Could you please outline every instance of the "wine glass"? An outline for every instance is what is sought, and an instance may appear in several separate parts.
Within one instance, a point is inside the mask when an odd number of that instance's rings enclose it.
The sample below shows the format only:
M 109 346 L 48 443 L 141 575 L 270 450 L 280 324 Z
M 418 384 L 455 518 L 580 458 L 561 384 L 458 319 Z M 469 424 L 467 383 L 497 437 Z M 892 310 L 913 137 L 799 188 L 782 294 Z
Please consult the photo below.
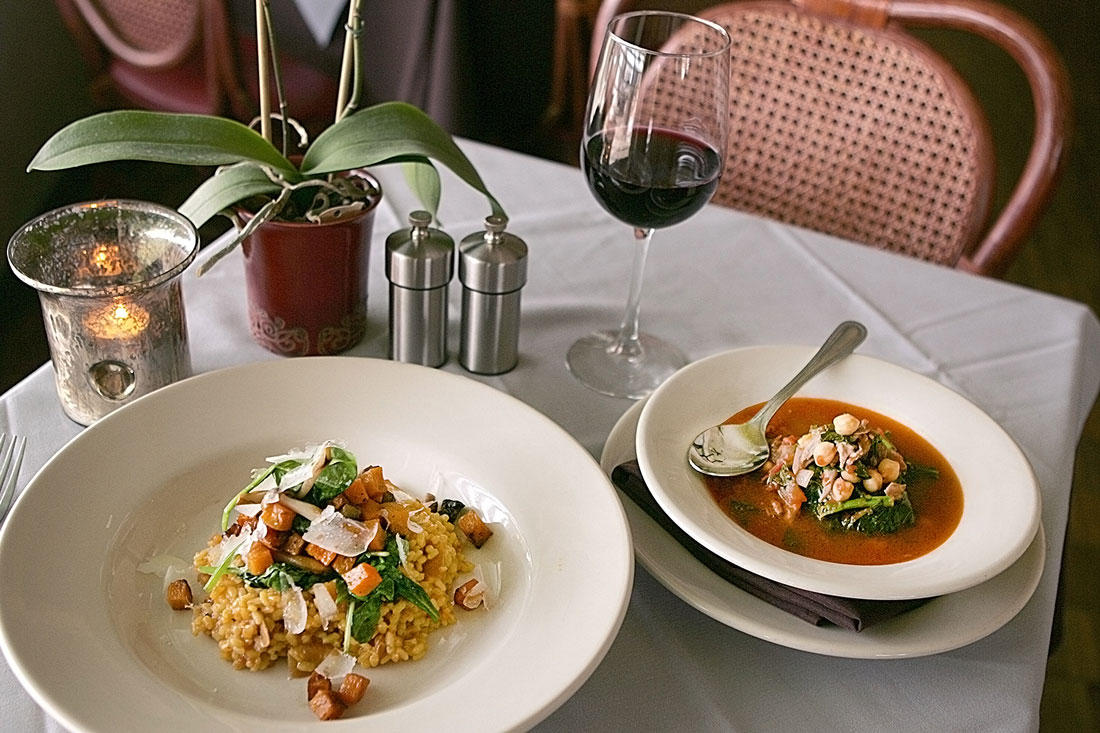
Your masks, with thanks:
M 655 229 L 672 226 L 689 218 L 707 203 L 717 187 L 725 157 L 728 117 L 730 38 L 720 25 L 688 15 L 661 11 L 641 11 L 619 15 L 610 22 L 590 90 L 581 145 L 581 160 L 590 190 L 607 212 L 634 228 L 636 243 L 626 313 L 619 329 L 595 332 L 574 342 L 567 355 L 568 368 L 584 385 L 610 396 L 636 398 L 646 396 L 687 361 L 678 348 L 638 330 L 641 288 L 649 244 Z

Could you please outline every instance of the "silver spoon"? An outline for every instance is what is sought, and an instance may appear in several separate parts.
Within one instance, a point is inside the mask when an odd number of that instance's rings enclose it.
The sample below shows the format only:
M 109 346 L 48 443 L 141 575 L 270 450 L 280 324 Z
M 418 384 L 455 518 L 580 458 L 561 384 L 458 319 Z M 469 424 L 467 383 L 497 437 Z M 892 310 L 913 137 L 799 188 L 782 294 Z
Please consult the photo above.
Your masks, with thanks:
M 694 440 L 688 450 L 689 463 L 699 472 L 713 476 L 736 476 L 755 470 L 768 459 L 770 451 L 765 435 L 765 428 L 778 408 L 788 400 L 812 377 L 851 353 L 866 337 L 867 329 L 859 322 L 847 321 L 839 325 L 805 366 L 747 422 L 739 424 L 722 424 L 704 430 Z

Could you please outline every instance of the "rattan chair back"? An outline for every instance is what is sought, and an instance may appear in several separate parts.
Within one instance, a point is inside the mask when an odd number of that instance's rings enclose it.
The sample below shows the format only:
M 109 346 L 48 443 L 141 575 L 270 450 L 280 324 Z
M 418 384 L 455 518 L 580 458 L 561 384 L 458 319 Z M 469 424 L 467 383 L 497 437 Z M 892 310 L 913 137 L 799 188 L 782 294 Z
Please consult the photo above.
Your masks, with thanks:
M 201 39 L 201 4 L 192 0 L 72 0 L 88 25 L 110 53 L 136 66 L 155 69 L 169 67 L 184 60 Z
M 1062 165 L 1069 122 L 1069 95 L 1065 72 L 1055 52 L 1036 29 L 1020 17 L 983 0 L 741 0 L 707 8 L 696 13 L 723 25 L 731 34 L 730 136 L 725 168 L 714 202 L 933 262 L 989 275 L 1002 275 L 1047 202 Z M 996 218 L 991 217 L 996 173 L 994 144 L 983 110 L 958 72 L 932 48 L 906 31 L 909 26 L 958 27 L 998 42 L 1023 67 L 1032 89 L 1037 121 L 1030 156 L 1011 197 Z M 601 7 L 596 29 L 604 29 L 613 14 L 645 4 L 607 1 Z M 689 90 L 670 89 L 663 102 L 674 107 Z

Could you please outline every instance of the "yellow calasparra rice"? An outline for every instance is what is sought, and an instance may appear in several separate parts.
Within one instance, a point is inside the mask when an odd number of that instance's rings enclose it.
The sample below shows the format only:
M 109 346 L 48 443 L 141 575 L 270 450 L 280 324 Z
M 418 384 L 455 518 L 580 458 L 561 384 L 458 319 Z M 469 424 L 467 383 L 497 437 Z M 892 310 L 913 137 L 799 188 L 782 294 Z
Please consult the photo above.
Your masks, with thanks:
M 194 563 L 204 581 L 209 574 L 206 598 L 194 606 L 192 628 L 195 635 L 207 634 L 217 641 L 221 656 L 239 669 L 260 670 L 285 657 L 293 675 L 307 675 L 335 651 L 345 651 L 366 667 L 421 658 L 427 651 L 430 631 L 455 623 L 454 588 L 456 579 L 474 568 L 463 556 L 461 539 L 450 518 L 408 495 L 383 478 L 378 468 L 357 472 L 352 455 L 330 443 L 303 453 L 268 460 L 285 467 L 271 474 L 282 481 L 272 487 L 257 479 L 227 509 L 223 530 L 195 555 Z M 370 528 L 372 535 L 353 537 L 354 557 L 332 551 L 347 548 L 348 537 L 336 532 L 332 537 L 317 529 L 326 522 L 362 535 L 362 527 Z M 316 476 L 311 488 L 286 483 L 312 474 L 294 471 L 312 461 Z M 288 505 L 312 517 L 312 521 L 287 520 L 273 504 Z M 358 585 L 359 570 L 377 579 L 376 585 Z M 338 460 L 350 458 L 352 462 L 338 471 L 327 469 Z M 349 608 L 353 615 L 351 630 L 347 622 Z M 302 499 L 291 497 L 294 485 Z M 324 471 L 332 486 L 325 490 Z M 313 509 L 297 505 L 312 502 Z

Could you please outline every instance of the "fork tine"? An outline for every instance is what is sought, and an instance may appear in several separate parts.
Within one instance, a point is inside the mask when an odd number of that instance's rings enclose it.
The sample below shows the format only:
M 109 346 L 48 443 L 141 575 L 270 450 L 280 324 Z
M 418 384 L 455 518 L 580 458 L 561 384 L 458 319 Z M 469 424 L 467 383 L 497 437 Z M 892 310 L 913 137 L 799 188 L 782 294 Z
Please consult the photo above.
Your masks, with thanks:
M 4 519 L 14 497 L 15 488 L 26 446 L 26 437 L 12 436 L 10 442 L 6 433 L 0 433 L 0 522 Z

